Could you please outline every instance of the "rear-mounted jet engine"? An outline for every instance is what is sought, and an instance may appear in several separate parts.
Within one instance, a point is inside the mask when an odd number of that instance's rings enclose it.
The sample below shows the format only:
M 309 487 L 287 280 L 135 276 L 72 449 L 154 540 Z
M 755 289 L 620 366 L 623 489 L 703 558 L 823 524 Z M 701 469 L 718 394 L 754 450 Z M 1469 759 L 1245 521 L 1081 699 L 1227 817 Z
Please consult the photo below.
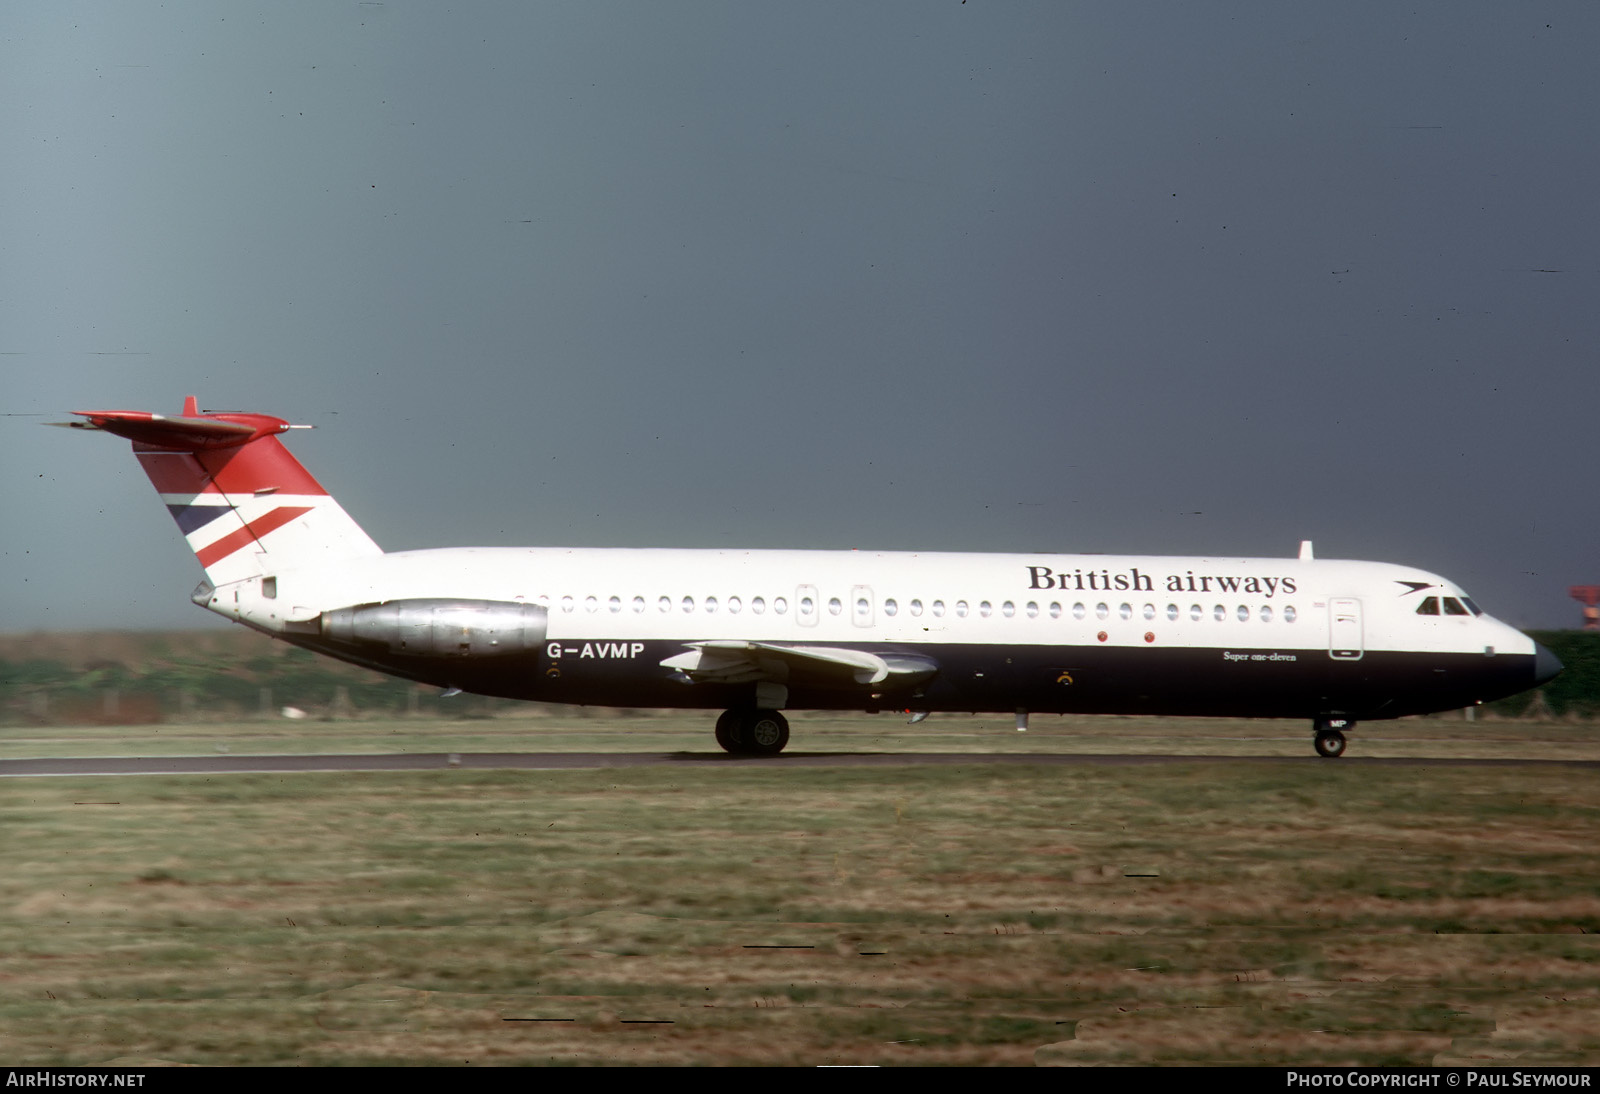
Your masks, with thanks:
M 406 599 L 339 609 L 321 614 L 321 633 L 328 641 L 350 645 L 378 645 L 397 655 L 420 656 L 484 657 L 535 652 L 544 645 L 547 628 L 547 609 L 538 605 L 499 601 L 444 599 Z

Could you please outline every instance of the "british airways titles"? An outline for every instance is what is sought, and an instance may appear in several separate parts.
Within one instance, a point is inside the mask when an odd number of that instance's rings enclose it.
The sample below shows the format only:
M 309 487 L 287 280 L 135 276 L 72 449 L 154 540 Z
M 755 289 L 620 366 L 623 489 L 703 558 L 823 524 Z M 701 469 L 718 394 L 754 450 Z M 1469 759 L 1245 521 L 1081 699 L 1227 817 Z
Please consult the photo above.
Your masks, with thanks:
M 1143 573 L 1136 567 L 1121 571 L 1076 569 L 1057 573 L 1050 566 L 1028 566 L 1030 590 L 1096 591 L 1112 592 L 1129 591 L 1154 592 L 1158 580 L 1168 593 L 1242 593 L 1270 598 L 1278 593 L 1293 594 L 1298 591 L 1294 578 L 1283 576 L 1198 575 L 1191 570 L 1184 573 L 1155 576 Z

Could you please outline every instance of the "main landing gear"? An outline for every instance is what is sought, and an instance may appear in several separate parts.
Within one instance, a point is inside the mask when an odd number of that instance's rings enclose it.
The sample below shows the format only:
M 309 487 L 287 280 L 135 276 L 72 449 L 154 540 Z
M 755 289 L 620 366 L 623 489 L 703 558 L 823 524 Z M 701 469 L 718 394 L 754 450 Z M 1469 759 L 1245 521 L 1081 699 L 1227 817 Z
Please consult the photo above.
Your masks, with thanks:
M 1354 728 L 1354 722 L 1350 719 L 1327 717 L 1320 717 L 1314 721 L 1315 748 L 1319 756 L 1326 758 L 1339 758 L 1346 750 L 1346 741 L 1343 730 Z
M 777 710 L 735 708 L 726 711 L 717 718 L 715 733 L 717 743 L 726 751 L 734 755 L 774 756 L 780 753 L 788 743 L 790 733 L 787 721 Z

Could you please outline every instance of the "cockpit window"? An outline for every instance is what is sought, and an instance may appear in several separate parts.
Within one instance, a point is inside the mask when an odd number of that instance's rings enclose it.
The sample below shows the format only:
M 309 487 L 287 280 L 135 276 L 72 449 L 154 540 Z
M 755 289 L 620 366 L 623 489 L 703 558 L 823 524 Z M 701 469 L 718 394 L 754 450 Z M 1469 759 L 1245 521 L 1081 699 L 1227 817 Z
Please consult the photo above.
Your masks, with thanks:
M 1416 610 L 1416 614 L 1436 616 L 1440 614 L 1440 609 L 1439 598 L 1435 596 L 1431 596 L 1426 598 L 1421 602 Z
M 1446 597 L 1442 599 L 1446 615 L 1459 616 L 1464 616 L 1470 614 L 1460 601 L 1454 597 Z
M 1461 600 L 1474 616 L 1481 616 L 1483 612 L 1470 597 L 1463 596 Z

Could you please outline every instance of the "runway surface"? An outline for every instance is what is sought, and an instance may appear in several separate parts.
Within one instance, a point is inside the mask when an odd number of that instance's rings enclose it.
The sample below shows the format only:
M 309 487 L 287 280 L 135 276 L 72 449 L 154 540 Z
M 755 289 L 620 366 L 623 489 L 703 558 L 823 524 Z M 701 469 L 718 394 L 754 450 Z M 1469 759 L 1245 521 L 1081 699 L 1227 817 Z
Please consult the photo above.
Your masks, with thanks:
M 629 753 L 460 753 L 139 757 L 83 758 L 44 758 L 0 760 L 0 777 L 190 774 L 203 775 L 258 773 L 415 771 L 457 768 L 500 770 L 545 770 L 650 767 L 676 764 L 787 767 L 799 766 L 1014 765 L 1088 766 L 1164 765 L 1190 763 L 1218 765 L 1246 763 L 1480 767 L 1537 766 L 1600 768 L 1598 760 L 1552 760 L 1346 757 L 1331 761 L 1317 757 L 1152 755 L 1144 754 L 842 753 L 790 753 L 768 758 L 741 757 L 715 752 Z

